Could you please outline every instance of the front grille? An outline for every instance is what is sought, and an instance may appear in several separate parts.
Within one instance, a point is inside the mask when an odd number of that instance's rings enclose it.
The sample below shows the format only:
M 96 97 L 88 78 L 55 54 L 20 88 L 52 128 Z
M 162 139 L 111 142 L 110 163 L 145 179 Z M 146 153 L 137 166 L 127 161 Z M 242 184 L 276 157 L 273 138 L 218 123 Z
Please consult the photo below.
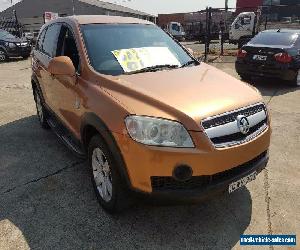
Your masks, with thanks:
M 204 129 L 208 129 L 214 127 L 225 125 L 227 123 L 234 122 L 239 115 L 243 115 L 247 117 L 248 117 L 255 114 L 261 112 L 259 111 L 265 110 L 265 108 L 264 104 L 259 104 L 259 105 L 247 108 L 246 108 L 242 110 L 235 111 L 218 116 L 214 118 L 208 119 L 202 122 L 202 127 L 203 125 Z
M 190 180 L 186 181 L 178 181 L 171 177 L 159 177 L 157 176 L 151 177 L 151 182 L 153 191 L 165 191 L 188 190 L 192 190 L 208 188 L 208 187 L 225 181 L 230 180 L 237 176 L 241 175 L 249 170 L 257 163 L 266 156 L 267 152 L 265 152 L 260 155 L 252 160 L 246 163 L 239 166 L 226 171 L 209 176 L 193 176 Z
M 251 140 L 257 136 L 267 128 L 267 111 L 265 105 L 261 103 L 259 104 L 248 107 L 238 110 L 225 113 L 202 121 L 202 125 L 205 131 L 212 142 L 216 147 L 227 147 L 231 146 Z M 249 131 L 246 135 L 241 132 L 238 126 L 237 119 L 240 114 L 248 118 L 250 125 Z
M 228 135 L 220 137 L 212 138 L 211 141 L 215 144 L 224 144 L 230 142 L 234 142 L 243 141 L 247 139 L 248 137 L 248 135 L 245 135 L 241 133 L 236 133 L 234 134 Z M 266 122 L 266 120 L 263 120 L 263 121 L 254 126 L 250 128 L 249 133 L 250 135 L 254 133 L 258 130 L 263 127 Z

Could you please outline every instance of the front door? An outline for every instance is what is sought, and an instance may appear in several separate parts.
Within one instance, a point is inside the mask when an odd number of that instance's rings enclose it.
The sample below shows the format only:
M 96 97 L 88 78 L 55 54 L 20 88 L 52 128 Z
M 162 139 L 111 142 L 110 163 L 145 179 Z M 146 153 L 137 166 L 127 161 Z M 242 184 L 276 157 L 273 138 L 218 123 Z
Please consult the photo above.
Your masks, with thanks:
M 60 119 L 67 127 L 74 134 L 78 136 L 78 129 L 76 124 L 79 124 L 80 117 L 79 112 L 81 105 L 78 93 L 78 76 L 71 77 L 67 76 L 56 76 L 53 84 L 54 92 L 56 93 L 55 100 L 55 111 Z M 80 70 L 80 62 L 79 55 L 75 39 L 72 31 L 70 27 L 66 25 L 62 25 L 57 44 L 56 56 L 68 56 L 73 63 L 78 75 Z

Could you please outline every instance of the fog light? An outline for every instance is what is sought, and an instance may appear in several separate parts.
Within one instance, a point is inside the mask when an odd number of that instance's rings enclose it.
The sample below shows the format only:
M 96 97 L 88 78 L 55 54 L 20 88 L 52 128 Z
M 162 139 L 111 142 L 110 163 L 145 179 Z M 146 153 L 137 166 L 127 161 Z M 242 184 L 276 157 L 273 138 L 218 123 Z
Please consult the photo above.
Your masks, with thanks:
M 180 165 L 175 168 L 173 172 L 173 176 L 176 180 L 181 181 L 187 181 L 191 179 L 193 173 L 192 168 L 186 165 Z

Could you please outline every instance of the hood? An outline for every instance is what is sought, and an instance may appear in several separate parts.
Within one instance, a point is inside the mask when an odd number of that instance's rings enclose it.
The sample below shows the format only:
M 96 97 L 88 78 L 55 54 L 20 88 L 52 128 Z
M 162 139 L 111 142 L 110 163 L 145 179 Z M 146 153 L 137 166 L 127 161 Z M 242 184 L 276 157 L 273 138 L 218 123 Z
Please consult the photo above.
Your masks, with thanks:
M 15 37 L 13 38 L 6 37 L 2 38 L 3 41 L 15 43 L 19 43 L 28 42 L 26 38 L 21 38 Z
M 144 115 L 177 120 L 183 122 L 191 119 L 199 125 L 202 119 L 247 106 L 262 101 L 260 93 L 254 88 L 215 68 L 202 62 L 199 66 L 190 67 L 179 69 L 169 70 L 131 75 L 123 75 L 109 79 L 116 84 L 108 85 L 105 87 L 107 91 L 126 107 L 128 108 L 129 112 L 139 115 Z M 190 122 L 189 130 L 199 130 L 201 126 L 193 127 Z

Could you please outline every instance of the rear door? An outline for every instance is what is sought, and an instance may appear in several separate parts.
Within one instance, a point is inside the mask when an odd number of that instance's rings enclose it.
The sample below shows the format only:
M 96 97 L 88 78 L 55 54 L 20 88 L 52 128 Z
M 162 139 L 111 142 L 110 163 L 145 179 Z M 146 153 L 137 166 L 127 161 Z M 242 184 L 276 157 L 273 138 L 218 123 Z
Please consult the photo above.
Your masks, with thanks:
M 37 74 L 40 86 L 41 87 L 43 96 L 47 106 L 53 111 L 56 112 L 55 107 L 55 94 L 53 88 L 53 76 L 47 71 L 49 63 L 55 54 L 57 42 L 58 37 L 61 25 L 58 23 L 49 26 L 43 30 L 37 43 L 37 47 L 35 52 L 35 62 L 38 66 L 38 74 Z

